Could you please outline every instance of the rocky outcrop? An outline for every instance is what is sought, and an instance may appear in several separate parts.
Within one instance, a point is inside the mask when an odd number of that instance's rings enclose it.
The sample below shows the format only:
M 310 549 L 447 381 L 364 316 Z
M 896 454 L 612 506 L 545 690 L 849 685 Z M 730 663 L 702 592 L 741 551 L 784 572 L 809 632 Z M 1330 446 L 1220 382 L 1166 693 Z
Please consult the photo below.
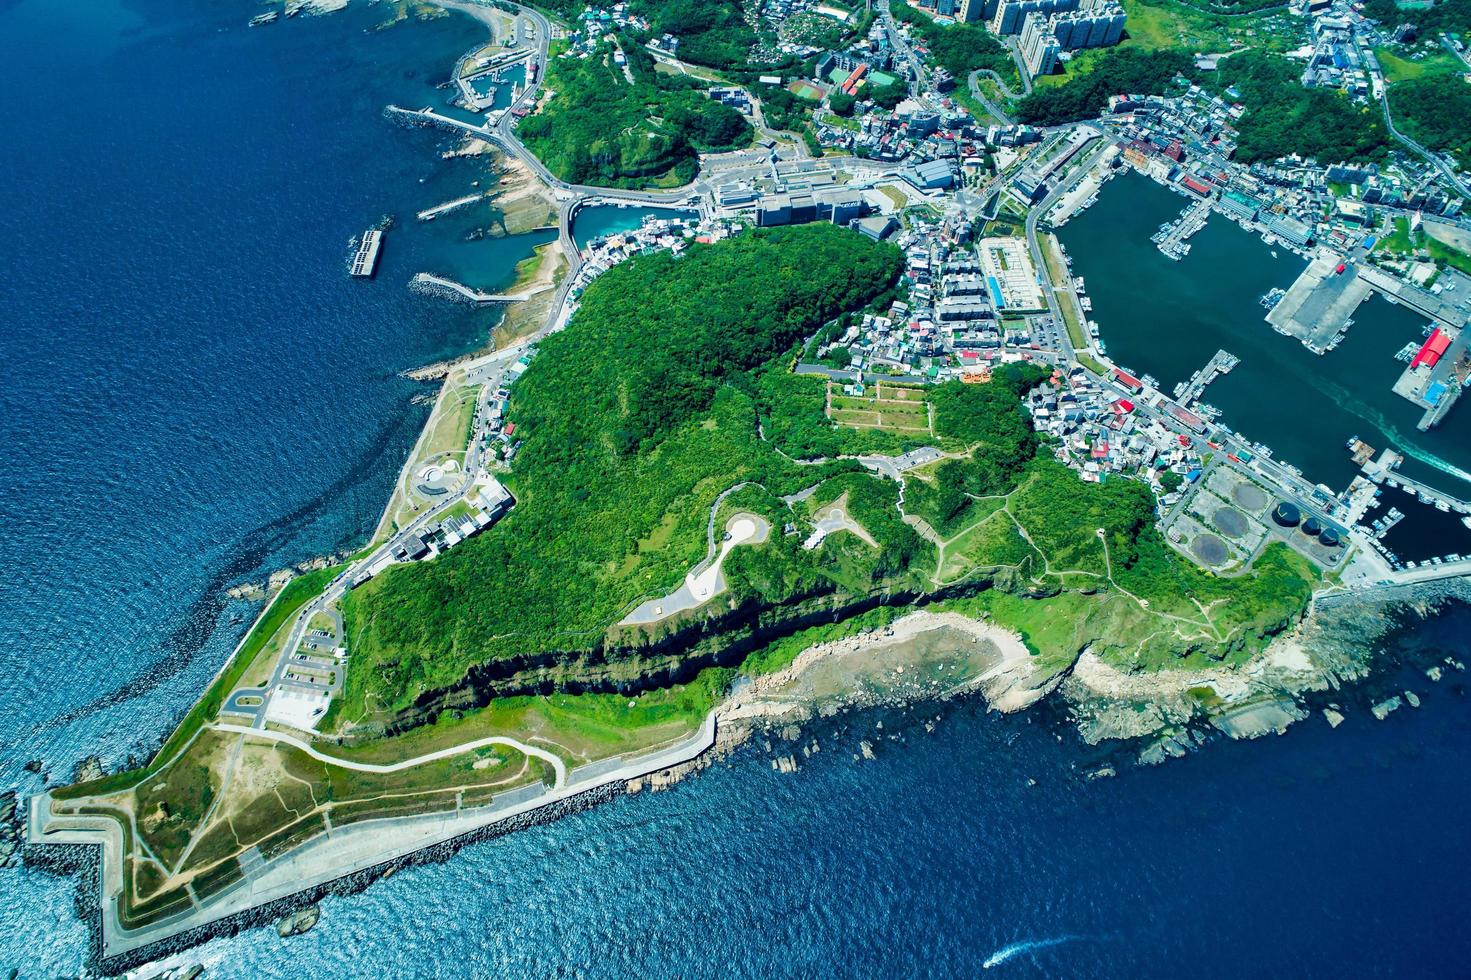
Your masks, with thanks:
M 303 934 L 313 928 L 320 919 L 320 910 L 318 905 L 313 904 L 283 917 L 276 923 L 276 931 L 283 939 Z
M 457 684 L 421 694 L 413 706 L 354 736 L 401 732 L 431 722 L 446 710 L 470 710 L 499 697 L 553 693 L 633 693 L 691 681 L 701 670 L 713 666 L 735 667 L 752 651 L 807 628 L 840 622 L 882 606 L 920 608 L 941 600 L 976 594 L 990 587 L 989 581 L 980 580 L 940 592 L 920 593 L 879 588 L 860 595 L 828 590 L 808 592 L 775 604 L 751 597 L 723 595 L 690 615 L 660 623 L 653 629 L 614 626 L 600 642 L 583 650 L 551 651 L 504 658 L 471 668 Z
M 1146 740 L 1141 761 L 1154 762 L 1183 754 L 1214 731 L 1239 739 L 1284 732 L 1290 725 L 1309 716 L 1313 697 L 1363 679 L 1373 671 L 1394 669 L 1377 642 L 1403 621 L 1433 616 L 1447 602 L 1471 602 L 1471 583 L 1461 581 L 1377 593 L 1371 596 L 1344 594 L 1317 601 L 1296 629 L 1275 638 L 1263 651 L 1240 663 L 1193 670 L 1126 670 L 1107 664 L 1085 650 L 1060 688 L 1074 722 L 1090 745 L 1113 740 Z M 1403 704 L 1419 702 L 1411 691 L 1385 696 L 1371 710 L 1381 720 Z M 1337 704 L 1329 704 L 1322 713 L 1334 728 L 1345 719 Z M 1427 677 L 1440 677 L 1442 666 L 1421 667 Z

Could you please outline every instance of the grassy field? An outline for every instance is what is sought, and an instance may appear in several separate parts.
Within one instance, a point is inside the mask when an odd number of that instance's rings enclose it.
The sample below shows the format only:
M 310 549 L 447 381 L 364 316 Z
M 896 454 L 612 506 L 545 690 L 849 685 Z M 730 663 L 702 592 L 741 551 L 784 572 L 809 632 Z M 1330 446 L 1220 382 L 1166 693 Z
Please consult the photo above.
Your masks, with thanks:
M 468 446 L 475 409 L 481 385 L 463 385 L 449 393 L 438 407 L 430 430 L 418 458 L 427 461 L 442 455 L 463 453 Z
M 571 765 L 635 751 L 674 740 L 696 729 L 715 702 L 714 675 L 689 684 L 648 692 L 632 698 L 609 694 L 554 695 L 497 699 L 485 707 L 467 713 L 445 713 L 432 725 L 423 726 L 391 739 L 379 739 L 333 751 L 336 755 L 359 762 L 377 763 L 415 756 L 488 736 L 505 735 L 536 742 L 559 754 Z
M 862 395 L 845 395 L 841 385 L 829 381 L 827 395 L 827 416 L 839 424 L 855 428 L 873 428 L 900 434 L 933 434 L 930 408 L 922 388 L 888 383 L 880 381 L 867 388 Z
M 1438 46 L 1421 57 L 1403 57 L 1383 47 L 1375 48 L 1375 54 L 1383 69 L 1386 78 L 1391 84 L 1435 74 L 1454 74 L 1464 72 L 1466 67 L 1448 52 Z
M 236 654 L 159 750 L 147 767 L 113 774 L 96 781 L 78 784 L 55 791 L 56 798 L 61 799 L 110 794 L 135 785 L 157 771 L 177 754 L 201 728 L 205 721 L 215 717 L 226 696 L 239 685 L 242 677 L 260 655 L 269 649 L 279 650 L 288 622 L 301 607 L 321 592 L 339 569 L 331 567 L 298 577 L 289 582 L 252 628 Z
M 1392 230 L 1381 235 L 1376 251 L 1409 258 L 1422 248 L 1430 260 L 1442 266 L 1448 266 L 1471 275 L 1471 256 L 1429 235 L 1423 228 L 1412 235 L 1407 218 L 1397 217 L 1392 220 Z
M 508 790 L 553 779 L 552 767 L 509 746 L 488 746 L 392 773 L 362 772 L 312 758 L 296 748 L 209 729 L 196 730 L 186 749 L 148 770 L 134 772 L 128 785 L 106 780 L 73 788 L 101 796 L 76 805 L 76 812 L 104 815 L 119 822 L 124 832 L 127 870 L 123 914 L 128 922 L 151 921 L 183 909 L 189 900 L 183 886 L 191 881 L 208 893 L 239 877 L 238 853 L 254 845 L 269 859 L 324 831 L 328 813 L 333 825 L 484 804 Z M 397 762 L 494 735 L 519 738 L 554 752 L 571 766 L 669 744 L 696 730 L 724 690 L 730 671 L 710 669 L 690 683 L 639 695 L 561 695 L 500 699 L 475 712 L 451 712 L 404 735 L 351 746 L 324 746 L 321 751 L 336 758 L 365 763 Z M 78 792 L 57 792 L 63 807 Z

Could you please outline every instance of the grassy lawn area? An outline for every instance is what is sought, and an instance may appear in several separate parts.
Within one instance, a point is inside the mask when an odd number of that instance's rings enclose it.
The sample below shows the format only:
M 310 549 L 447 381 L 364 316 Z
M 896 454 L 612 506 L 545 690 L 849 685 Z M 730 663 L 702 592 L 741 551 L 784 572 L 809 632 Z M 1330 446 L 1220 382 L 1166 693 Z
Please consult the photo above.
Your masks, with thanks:
M 1414 249 L 1409 230 L 1409 219 L 1402 217 L 1397 217 L 1392 220 L 1392 232 L 1381 235 L 1375 251 L 1390 252 L 1399 255 L 1409 255 Z
M 463 453 L 468 446 L 475 409 L 481 385 L 464 385 L 447 394 L 437 408 L 430 433 L 418 458 L 428 460 L 445 453 Z
M 288 622 L 301 607 L 320 593 L 340 569 L 334 566 L 300 576 L 289 582 L 252 628 L 230 663 L 190 711 L 145 768 L 111 774 L 93 782 L 80 784 L 55 791 L 54 796 L 58 799 L 109 794 L 136 785 L 171 760 L 207 720 L 214 718 L 228 693 L 238 686 L 245 673 L 262 653 L 279 654 Z
M 1427 235 L 1424 238 L 1424 243 L 1432 259 L 1438 263 L 1442 263 L 1467 274 L 1471 274 L 1471 255 L 1453 248 Z
M 1401 56 L 1383 47 L 1375 48 L 1375 54 L 1383 69 L 1386 78 L 1390 84 L 1423 77 L 1430 74 L 1453 74 L 1465 71 L 1465 66 L 1448 52 L 1438 46 L 1433 50 L 1419 58 Z
M 1392 223 L 1392 230 L 1381 235 L 1376 250 L 1402 257 L 1409 257 L 1422 248 L 1433 262 L 1471 274 L 1471 256 L 1431 236 L 1422 229 L 1411 235 L 1408 218 L 1396 217 Z
M 713 706 L 723 682 L 720 671 L 707 671 L 693 682 L 637 695 L 591 694 L 512 697 L 494 700 L 488 706 L 461 714 L 447 712 L 435 722 L 390 739 L 378 739 L 324 751 L 354 761 L 374 763 L 389 762 L 496 735 L 512 737 L 548 748 L 572 765 L 631 752 L 672 741 L 696 729 Z
M 1229 36 L 1224 19 L 1178 3 L 1152 3 L 1145 0 L 1122 0 L 1127 17 L 1124 43 L 1151 50 L 1181 48 L 1204 51 L 1225 51 L 1229 46 Z M 1073 63 L 1091 61 L 1101 53 L 1102 49 L 1086 52 L 1086 57 L 1073 56 Z
M 889 199 L 897 210 L 901 210 L 908 206 L 908 199 L 903 192 L 894 187 L 885 185 L 878 187 L 879 192 Z

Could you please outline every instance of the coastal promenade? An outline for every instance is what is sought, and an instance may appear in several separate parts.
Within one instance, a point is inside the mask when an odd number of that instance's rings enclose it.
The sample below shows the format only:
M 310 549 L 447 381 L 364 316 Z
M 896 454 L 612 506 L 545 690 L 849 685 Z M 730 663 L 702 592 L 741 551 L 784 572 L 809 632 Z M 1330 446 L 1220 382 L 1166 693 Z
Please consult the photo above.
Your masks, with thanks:
M 442 845 L 470 842 L 489 829 L 600 788 L 609 787 L 694 760 L 715 744 L 716 716 L 711 711 L 693 734 L 643 755 L 610 757 L 566 771 L 556 787 L 534 785 L 502 793 L 489 805 L 430 814 L 367 820 L 340 827 L 328 827 L 326 832 L 268 861 L 253 847 L 242 856 L 243 879 L 206 900 L 197 899 L 187 912 L 137 929 L 124 928 L 117 914 L 123 886 L 123 840 L 120 825 L 104 815 L 54 815 L 49 792 L 33 798 L 27 819 L 28 839 L 32 844 L 81 844 L 101 846 L 103 852 L 99 877 L 101 916 L 101 953 L 104 959 L 134 952 L 192 930 L 224 925 L 221 920 L 307 892 L 314 898 L 323 886 L 369 872 L 415 853 Z M 245 729 L 253 737 L 277 734 Z

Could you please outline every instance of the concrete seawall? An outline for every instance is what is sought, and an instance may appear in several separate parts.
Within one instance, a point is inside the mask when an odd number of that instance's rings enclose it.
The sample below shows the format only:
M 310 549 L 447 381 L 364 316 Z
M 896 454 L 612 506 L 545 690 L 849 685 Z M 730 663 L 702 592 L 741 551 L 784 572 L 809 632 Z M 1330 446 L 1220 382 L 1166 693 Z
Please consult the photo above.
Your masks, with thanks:
M 79 856 L 81 869 L 95 868 L 96 877 L 83 879 L 79 906 L 90 914 L 98 964 L 105 972 L 119 972 L 223 935 L 264 924 L 325 895 L 359 891 L 395 866 L 446 859 L 464 845 L 548 821 L 617 796 L 618 784 L 696 759 L 715 744 L 715 715 L 712 711 L 695 732 L 673 744 L 644 755 L 600 760 L 569 771 L 564 787 L 534 792 L 535 786 L 509 791 L 487 806 L 441 813 L 367 820 L 329 831 L 272 860 L 255 863 L 243 879 L 186 913 L 135 930 L 126 929 L 119 920 L 117 904 L 122 891 L 122 833 L 115 822 L 102 816 L 54 816 L 49 793 L 32 799 L 27 822 L 28 859 L 47 864 L 46 851 L 100 850 L 100 860 Z

